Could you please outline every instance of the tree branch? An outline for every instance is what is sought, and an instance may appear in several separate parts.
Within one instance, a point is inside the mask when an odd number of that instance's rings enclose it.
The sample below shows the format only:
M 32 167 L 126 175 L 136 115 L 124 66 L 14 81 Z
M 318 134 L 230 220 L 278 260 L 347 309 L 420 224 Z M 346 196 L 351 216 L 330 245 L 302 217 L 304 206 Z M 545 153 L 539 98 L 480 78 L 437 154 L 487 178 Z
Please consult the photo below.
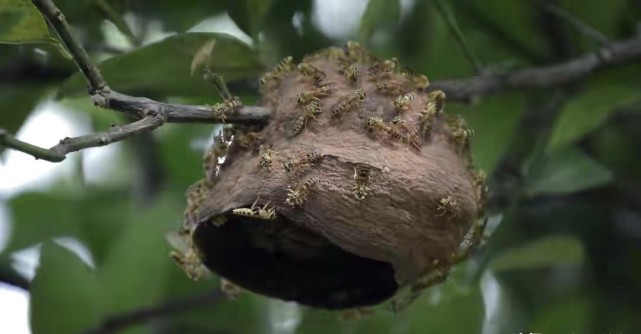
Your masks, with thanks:
M 90 94 L 100 91 L 107 86 L 107 85 L 99 71 L 93 63 L 85 50 L 77 39 L 72 35 L 70 27 L 65 18 L 63 13 L 59 10 L 51 0 L 32 0 L 34 4 L 57 33 L 65 46 L 72 55 L 74 61 L 87 80 L 89 87 Z
M 141 109 L 159 113 L 166 112 L 168 122 L 194 122 L 221 123 L 220 119 L 214 116 L 211 107 L 207 106 L 180 105 L 168 104 L 145 98 L 131 96 L 111 90 L 81 44 L 73 35 L 70 27 L 63 14 L 55 5 L 52 0 L 31 0 L 58 34 L 63 43 L 73 56 L 74 61 L 87 80 L 90 95 L 96 106 L 123 112 L 135 116 Z M 269 116 L 270 110 L 264 107 L 244 107 L 225 115 L 225 122 L 247 124 L 266 123 Z
M 443 90 L 450 101 L 469 101 L 481 96 L 517 90 L 556 86 L 584 78 L 594 72 L 610 66 L 619 65 L 641 59 L 641 40 L 631 39 L 611 43 L 592 53 L 554 65 L 529 68 L 505 74 L 483 74 L 470 78 L 438 81 L 432 82 L 431 89 Z M 81 44 L 72 34 L 64 16 L 51 0 L 32 0 L 43 15 L 56 31 L 65 45 L 73 56 L 75 62 L 87 80 L 91 97 L 96 106 L 118 111 L 140 118 L 140 111 L 144 110 L 155 115 L 164 115 L 164 121 L 179 123 L 220 123 L 221 119 L 215 116 L 210 106 L 168 104 L 141 97 L 134 97 L 111 90 Z M 45 149 L 19 141 L 4 131 L 0 132 L 0 144 L 17 149 L 41 159 L 52 161 L 62 161 L 67 153 L 90 147 L 105 145 L 109 142 L 121 140 L 134 133 L 153 129 L 162 124 L 156 116 L 123 127 L 124 132 L 111 131 L 65 140 L 51 149 Z M 225 115 L 225 121 L 229 123 L 250 124 L 267 123 L 271 112 L 270 108 L 246 106 Z
M 598 70 L 617 65 L 621 65 L 641 60 L 641 39 L 632 39 L 613 42 L 596 51 L 562 63 L 548 66 L 542 66 L 519 70 L 505 74 L 487 74 L 465 79 L 460 79 L 436 81 L 430 85 L 430 89 L 439 89 L 444 91 L 449 101 L 469 101 L 481 96 L 518 90 L 557 86 L 584 78 Z
M 222 300 L 223 296 L 221 292 L 217 290 L 208 294 L 182 299 L 168 301 L 159 305 L 127 312 L 110 317 L 106 319 L 98 326 L 82 332 L 81 334 L 107 334 L 116 332 L 131 326 L 145 322 L 155 318 L 164 317 L 190 311 L 201 308 L 213 306 Z
M 56 145 L 48 149 L 42 148 L 19 140 L 4 130 L 0 128 L 0 146 L 5 146 L 31 155 L 38 159 L 46 160 L 52 162 L 59 162 L 63 161 L 68 153 L 75 152 L 86 148 L 104 146 L 127 138 L 135 134 L 146 131 L 150 131 L 158 127 L 164 123 L 166 119 L 165 114 L 149 113 L 138 121 L 120 126 L 114 126 L 108 130 L 88 135 L 72 138 L 64 138 Z

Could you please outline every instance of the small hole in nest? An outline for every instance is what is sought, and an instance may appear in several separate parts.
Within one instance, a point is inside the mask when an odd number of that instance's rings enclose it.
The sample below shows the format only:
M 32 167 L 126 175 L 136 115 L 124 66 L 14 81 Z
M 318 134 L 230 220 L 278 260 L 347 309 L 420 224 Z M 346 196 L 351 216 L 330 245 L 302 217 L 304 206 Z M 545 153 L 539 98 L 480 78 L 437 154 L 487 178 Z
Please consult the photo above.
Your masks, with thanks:
M 254 218 L 227 214 L 227 222 L 220 227 L 209 223 L 200 224 L 194 234 L 193 239 L 197 247 L 202 251 L 204 264 L 211 270 L 246 289 L 269 296 L 297 302 L 305 305 L 330 309 L 351 308 L 377 304 L 393 296 L 398 288 L 392 266 L 388 263 L 365 258 L 346 252 L 320 235 L 280 216 L 275 220 L 266 221 Z

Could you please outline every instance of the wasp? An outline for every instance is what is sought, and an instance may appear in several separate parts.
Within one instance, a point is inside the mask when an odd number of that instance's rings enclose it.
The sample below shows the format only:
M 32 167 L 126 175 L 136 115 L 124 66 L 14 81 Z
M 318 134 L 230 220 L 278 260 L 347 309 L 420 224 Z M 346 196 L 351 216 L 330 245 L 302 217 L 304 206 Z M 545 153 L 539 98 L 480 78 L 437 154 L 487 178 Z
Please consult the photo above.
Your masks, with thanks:
M 224 139 L 224 134 L 222 133 L 214 137 L 214 142 L 205 153 L 203 159 L 203 167 L 209 180 L 213 180 L 217 174 L 219 167 L 219 159 L 224 157 L 227 153 L 228 147 L 228 143 Z
M 361 74 L 361 73 L 357 65 L 349 65 L 342 69 L 341 71 L 344 76 L 353 83 L 357 82 Z
M 232 300 L 235 300 L 242 292 L 242 288 L 239 286 L 226 279 L 221 277 L 220 280 L 220 290 L 224 293 L 226 297 Z
M 275 67 L 274 72 L 280 74 L 294 70 L 293 61 L 293 57 L 291 56 L 287 56 L 279 62 L 279 64 Z
M 222 137 L 223 141 L 227 142 L 231 142 L 236 132 L 236 130 L 231 126 L 224 126 L 223 129 Z
M 392 140 L 399 140 L 407 143 L 411 145 L 414 149 L 420 150 L 421 145 L 420 138 L 416 131 L 408 125 L 406 121 L 399 116 L 396 116 L 392 121 L 388 131 Z
M 341 315 L 341 319 L 349 321 L 350 320 L 355 320 L 360 319 L 363 317 L 372 315 L 376 312 L 373 309 L 365 307 L 361 307 L 355 309 L 344 311 Z
M 390 132 L 390 128 L 384 121 L 381 117 L 369 117 L 366 123 L 367 130 L 385 133 L 389 133 Z
M 406 71 L 401 74 L 405 77 L 411 82 L 416 89 L 420 90 L 424 90 L 428 88 L 429 86 L 429 81 L 426 75 L 418 75 L 408 71 Z
M 211 110 L 213 114 L 220 122 L 224 123 L 226 119 L 226 115 L 229 110 L 230 112 L 230 107 L 225 103 L 218 103 L 211 107 Z
M 279 86 L 283 78 L 281 73 L 278 73 L 274 71 L 270 72 L 268 72 L 263 75 L 259 80 L 261 91 L 265 92 L 266 91 L 271 90 Z
M 233 209 L 232 213 L 236 215 L 255 218 L 258 218 L 266 220 L 272 220 L 276 218 L 275 208 L 270 206 L 270 202 L 267 203 L 262 207 L 256 205 L 259 199 L 258 197 L 250 208 L 241 208 Z
M 443 110 L 446 96 L 444 92 L 440 90 L 434 90 L 436 91 L 432 91 L 427 94 L 428 99 L 435 102 L 436 109 L 439 113 Z
M 319 99 L 313 99 L 309 105 L 307 105 L 301 115 L 298 116 L 295 121 L 290 134 L 292 137 L 300 133 L 306 126 L 308 119 L 311 118 L 316 119 L 316 116 L 322 113 L 322 106 Z
M 459 116 L 455 116 L 454 120 L 450 122 L 450 126 L 454 128 L 452 134 L 456 142 L 460 145 L 465 147 L 469 145 L 469 139 L 474 135 L 474 131 L 469 128 L 467 124 L 463 118 Z
M 376 87 L 377 91 L 387 95 L 398 95 L 396 96 L 403 94 L 406 88 L 404 84 L 398 81 L 394 80 L 389 80 L 387 81 L 380 81 L 376 83 Z
M 487 196 L 488 190 L 486 183 L 487 175 L 484 171 L 480 169 L 472 172 L 472 183 L 475 189 L 476 193 L 476 197 L 478 201 L 484 202 Z
M 366 167 L 362 166 L 357 169 L 355 166 L 354 171 L 354 176 L 355 184 L 352 189 L 354 195 L 357 200 L 363 200 L 367 195 L 371 195 L 371 189 L 369 188 L 370 176 L 370 169 Z
M 376 80 L 389 78 L 395 71 L 398 64 L 398 59 L 394 57 L 393 58 L 386 60 L 382 62 L 377 61 L 376 63 L 368 68 L 368 75 L 371 81 Z
M 259 150 L 259 155 L 260 157 L 258 165 L 259 168 L 266 168 L 271 171 L 272 159 L 271 155 L 277 153 L 269 148 L 266 147 L 262 145 L 260 145 Z
M 261 135 L 257 132 L 248 132 L 241 134 L 238 138 L 238 142 L 241 147 L 249 149 L 253 151 L 257 150 L 259 147 L 262 140 Z
M 288 188 L 288 192 L 286 200 L 286 204 L 296 207 L 301 207 L 306 200 L 312 192 L 313 188 L 316 184 L 318 180 L 315 178 L 310 178 L 305 181 L 301 181 L 294 189 Z
M 175 251 L 171 251 L 170 254 L 171 257 L 177 265 L 183 269 L 190 279 L 198 281 L 206 271 L 198 254 L 193 248 L 189 247 L 185 254 Z
M 227 100 L 224 102 L 225 104 L 228 108 L 228 110 L 237 110 L 243 107 L 243 105 L 239 98 L 237 97 L 232 98 L 234 99 Z
M 288 173 L 298 173 L 307 168 L 309 165 L 320 162 L 322 158 L 319 152 L 306 152 L 300 153 L 297 157 L 288 159 L 283 163 L 284 170 Z
M 336 116 L 350 111 L 357 104 L 365 99 L 366 95 L 365 91 L 362 89 L 358 89 L 353 93 L 347 96 L 340 98 L 337 103 L 332 106 L 332 113 Z
M 203 202 L 207 197 L 209 193 L 210 189 L 212 185 L 211 181 L 207 179 L 202 179 L 197 182 L 191 185 L 186 191 L 185 195 L 187 202 L 186 208 L 184 212 L 184 219 L 187 224 L 195 224 L 199 219 L 198 212 Z
M 367 50 L 361 46 L 358 42 L 352 41 L 348 41 L 346 44 L 346 53 L 349 60 L 357 62 L 363 62 L 369 60 L 369 54 Z
M 435 120 L 438 114 L 437 105 L 435 101 L 428 101 L 424 109 L 420 113 L 420 126 L 421 134 L 423 138 L 429 138 Z
M 297 95 L 297 102 L 301 105 L 305 105 L 313 100 L 325 97 L 332 93 L 332 89 L 328 85 L 324 85 L 319 87 L 313 88 L 306 91 L 302 92 Z
M 437 209 L 437 216 L 443 216 L 446 214 L 452 214 L 452 211 L 453 207 L 457 204 L 456 201 L 449 196 L 447 196 L 440 199 L 436 211 Z
M 326 73 L 315 67 L 314 66 L 304 62 L 303 62 L 299 64 L 298 64 L 297 68 L 300 73 L 306 76 L 312 77 L 315 83 L 321 84 L 322 80 L 326 78 Z
M 411 101 L 415 99 L 415 94 L 410 92 L 404 95 L 399 96 L 398 98 L 394 100 L 394 105 L 395 109 L 399 112 L 403 112 L 409 109 L 409 105 Z

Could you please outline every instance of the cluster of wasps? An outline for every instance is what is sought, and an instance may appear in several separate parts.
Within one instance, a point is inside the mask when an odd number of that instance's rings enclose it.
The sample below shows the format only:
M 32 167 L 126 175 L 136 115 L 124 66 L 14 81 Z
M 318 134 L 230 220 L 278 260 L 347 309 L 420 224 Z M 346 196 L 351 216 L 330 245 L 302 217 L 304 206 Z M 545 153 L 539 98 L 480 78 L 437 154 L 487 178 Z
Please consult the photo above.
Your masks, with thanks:
M 386 122 L 380 117 L 373 116 L 367 119 L 366 125 L 367 129 L 373 133 L 377 137 L 383 136 L 385 138 L 391 141 L 395 141 L 404 143 L 416 150 L 420 150 L 421 146 L 421 139 L 417 132 L 407 123 L 407 121 L 400 116 L 396 116 L 392 121 Z
M 289 56 L 283 59 L 274 69 L 273 71 L 265 73 L 260 79 L 259 81 L 262 93 L 272 90 L 278 87 L 283 79 L 283 75 L 294 70 L 293 57 Z
M 212 106 L 211 105 L 211 110 L 214 116 L 222 123 L 224 123 L 226 119 L 226 115 L 231 112 L 237 111 L 239 109 L 243 107 L 242 103 L 239 98 L 234 96 L 233 98 L 227 99 L 221 103 L 218 103 Z

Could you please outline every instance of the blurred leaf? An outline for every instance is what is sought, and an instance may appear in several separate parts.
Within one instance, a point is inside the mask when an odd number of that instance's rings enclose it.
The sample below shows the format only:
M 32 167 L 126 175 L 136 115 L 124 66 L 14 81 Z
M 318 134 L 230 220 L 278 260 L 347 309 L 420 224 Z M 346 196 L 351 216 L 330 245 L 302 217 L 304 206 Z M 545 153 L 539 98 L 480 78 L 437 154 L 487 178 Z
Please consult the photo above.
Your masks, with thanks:
M 165 241 L 164 234 L 179 225 L 182 208 L 177 207 L 176 203 L 163 200 L 152 208 L 146 210 L 138 208 L 131 212 L 129 218 L 130 222 L 117 239 L 111 244 L 111 248 L 99 273 L 103 290 L 107 298 L 104 301 L 106 310 L 111 313 L 127 311 L 139 307 L 152 305 L 160 300 L 165 276 L 169 265 L 173 265 L 169 257 L 169 248 Z
M 397 315 L 395 321 L 395 333 L 411 334 L 416 333 L 477 333 L 482 326 L 485 311 L 481 294 L 478 288 L 473 289 L 466 294 L 453 299 L 446 299 L 439 302 L 439 296 L 430 292 L 436 288 L 432 288 L 408 308 Z
M 162 139 L 159 141 L 161 157 L 168 171 L 169 178 L 181 191 L 185 191 L 190 184 L 204 177 L 204 172 L 202 168 L 202 158 L 204 153 L 205 147 L 211 144 L 208 140 L 214 130 L 218 126 L 194 124 L 184 125 L 175 125 L 169 124 L 163 127 Z M 202 148 L 194 147 L 195 142 L 201 144 Z
M 566 149 L 568 150 L 556 151 L 545 157 L 540 166 L 532 167 L 530 165 L 529 169 L 536 168 L 525 173 L 525 175 L 529 175 L 526 184 L 527 192 L 529 196 L 545 194 L 556 194 L 571 193 L 581 191 L 592 188 L 602 186 L 612 181 L 613 177 L 612 173 L 607 169 L 589 156 L 576 149 Z
M 239 27 L 243 31 L 253 38 L 257 37 L 261 27 L 268 12 L 271 5 L 272 0 L 233 0 L 231 1 L 227 1 L 228 6 L 227 9 L 230 16 Z
M 372 36 L 379 30 L 389 29 L 397 25 L 400 18 L 400 4 L 398 0 L 370 0 L 361 21 L 359 33 L 359 39 L 363 44 L 368 45 Z
M 627 181 L 633 181 L 641 182 L 641 159 L 639 159 L 639 154 L 638 147 L 639 139 L 632 134 L 628 133 L 620 126 L 613 124 L 607 126 L 597 133 L 592 140 L 592 148 L 596 154 L 598 160 L 615 173 L 618 177 Z M 638 122 L 631 122 L 631 124 L 638 124 Z
M 490 266 L 493 271 L 498 272 L 506 270 L 523 269 L 532 269 L 560 265 L 581 265 L 584 260 L 584 253 L 581 241 L 574 237 L 561 235 L 557 235 L 544 238 L 530 243 L 526 245 L 514 248 L 496 256 Z
M 100 317 L 100 289 L 94 273 L 82 260 L 69 250 L 53 243 L 44 243 L 41 249 L 40 265 L 37 271 L 30 288 L 30 320 L 31 328 L 34 334 L 65 333 L 77 333 L 97 323 Z
M 21 249 L 37 243 L 49 240 L 54 237 L 66 235 L 76 235 L 78 231 L 78 226 L 79 218 L 76 214 L 74 201 L 67 198 L 54 196 L 43 193 L 25 193 L 11 199 L 8 203 L 11 212 L 12 232 L 9 243 L 4 251 L 9 252 Z
M 217 33 L 185 33 L 172 36 L 160 42 L 137 49 L 125 54 L 113 57 L 103 62 L 98 65 L 110 86 L 116 90 L 133 94 L 142 94 L 152 97 L 178 95 L 192 96 L 205 95 L 213 96 L 215 91 L 202 77 L 201 73 L 196 73 L 192 76 L 190 72 L 190 67 L 193 57 L 202 46 L 215 40 L 216 44 L 212 52 L 210 63 L 213 71 L 223 75 L 226 81 L 233 81 L 255 76 L 262 68 L 256 54 L 249 46 L 229 35 Z M 60 91 L 61 96 L 86 94 L 85 80 L 80 73 L 77 73 L 64 84 Z
M 553 128 L 547 148 L 549 151 L 569 145 L 575 142 L 595 129 L 606 120 L 611 113 L 615 112 L 617 108 L 627 105 L 639 99 L 641 95 L 640 90 L 625 86 L 602 86 L 602 87 L 591 90 L 570 100 L 563 108 Z
M 0 43 L 18 44 L 29 43 L 43 43 L 50 44 L 56 47 L 66 58 L 71 59 L 71 57 L 58 40 L 50 36 L 49 31 L 44 19 L 36 7 L 29 0 L 0 0 Z
M 227 1 L 215 1 L 205 0 L 191 1 L 187 4 L 181 1 L 169 0 L 143 1 L 116 0 L 121 4 L 120 7 L 124 7 L 127 11 L 131 11 L 144 20 L 143 22 L 155 21 L 162 22 L 163 28 L 168 31 L 176 31 L 181 33 L 194 26 L 208 17 L 215 16 L 226 10 Z M 71 2 L 76 0 L 67 0 Z
M 487 30 L 486 33 L 497 40 L 503 38 L 499 36 L 494 37 L 495 34 L 504 34 L 508 35 L 509 40 L 520 41 L 528 41 L 523 45 L 528 48 L 527 53 L 548 54 L 546 44 L 542 34 L 540 24 L 535 23 L 540 12 L 540 4 L 535 1 L 522 1 L 486 0 L 482 2 L 455 1 L 463 4 L 468 3 L 473 5 L 469 6 L 474 11 L 473 15 L 482 17 L 496 27 L 495 29 Z M 467 30 L 464 31 L 467 38 Z
M 90 189 L 79 194 L 69 195 L 70 194 L 25 193 L 10 199 L 9 204 L 12 214 L 12 233 L 5 252 L 9 252 L 25 248 L 39 242 L 45 242 L 55 237 L 68 236 L 74 237 L 85 243 L 91 252 L 97 265 L 101 264 L 111 243 L 119 234 L 126 222 L 130 198 L 127 192 L 118 189 L 114 190 L 108 190 Z
M 525 96 L 517 95 L 511 95 L 513 96 L 491 97 L 484 100 L 477 105 L 447 104 L 445 110 L 451 115 L 461 114 L 475 133 L 471 140 L 471 147 L 476 165 L 484 170 L 488 175 L 491 174 L 496 164 L 505 151 L 509 146 L 513 137 L 519 135 L 514 133 L 516 126 L 524 108 Z
M 586 296 L 574 296 L 561 298 L 553 303 L 549 303 L 536 314 L 533 320 L 526 328 L 543 333 L 553 332 L 558 333 L 587 333 L 591 327 L 591 323 L 594 301 Z
M 13 83 L 4 84 L 3 82 L 0 86 L 0 128 L 6 129 L 9 132 L 15 134 L 19 129 L 25 120 L 40 100 L 44 93 L 50 86 L 34 83 L 25 83 L 23 84 Z
M 622 19 L 628 16 L 633 17 L 638 21 L 638 13 L 631 9 L 629 1 L 623 0 L 612 0 L 604 2 L 600 1 L 591 1 L 589 6 L 570 0 L 561 0 L 559 6 L 579 19 L 589 26 L 613 39 L 625 37 L 622 33 L 621 25 Z M 594 48 L 594 44 L 583 36 L 576 32 L 577 37 L 575 39 L 584 43 L 585 49 L 590 48 Z
M 313 4 L 311 0 L 281 0 L 273 2 L 264 22 L 270 22 L 262 27 L 259 47 L 261 56 L 265 60 L 265 64 L 274 65 L 286 56 L 291 56 L 296 60 L 301 59 L 304 55 L 318 50 L 325 47 L 334 45 L 338 42 L 329 39 L 321 32 L 313 20 L 312 15 Z M 300 25 L 294 26 L 293 22 L 293 18 L 300 19 Z

